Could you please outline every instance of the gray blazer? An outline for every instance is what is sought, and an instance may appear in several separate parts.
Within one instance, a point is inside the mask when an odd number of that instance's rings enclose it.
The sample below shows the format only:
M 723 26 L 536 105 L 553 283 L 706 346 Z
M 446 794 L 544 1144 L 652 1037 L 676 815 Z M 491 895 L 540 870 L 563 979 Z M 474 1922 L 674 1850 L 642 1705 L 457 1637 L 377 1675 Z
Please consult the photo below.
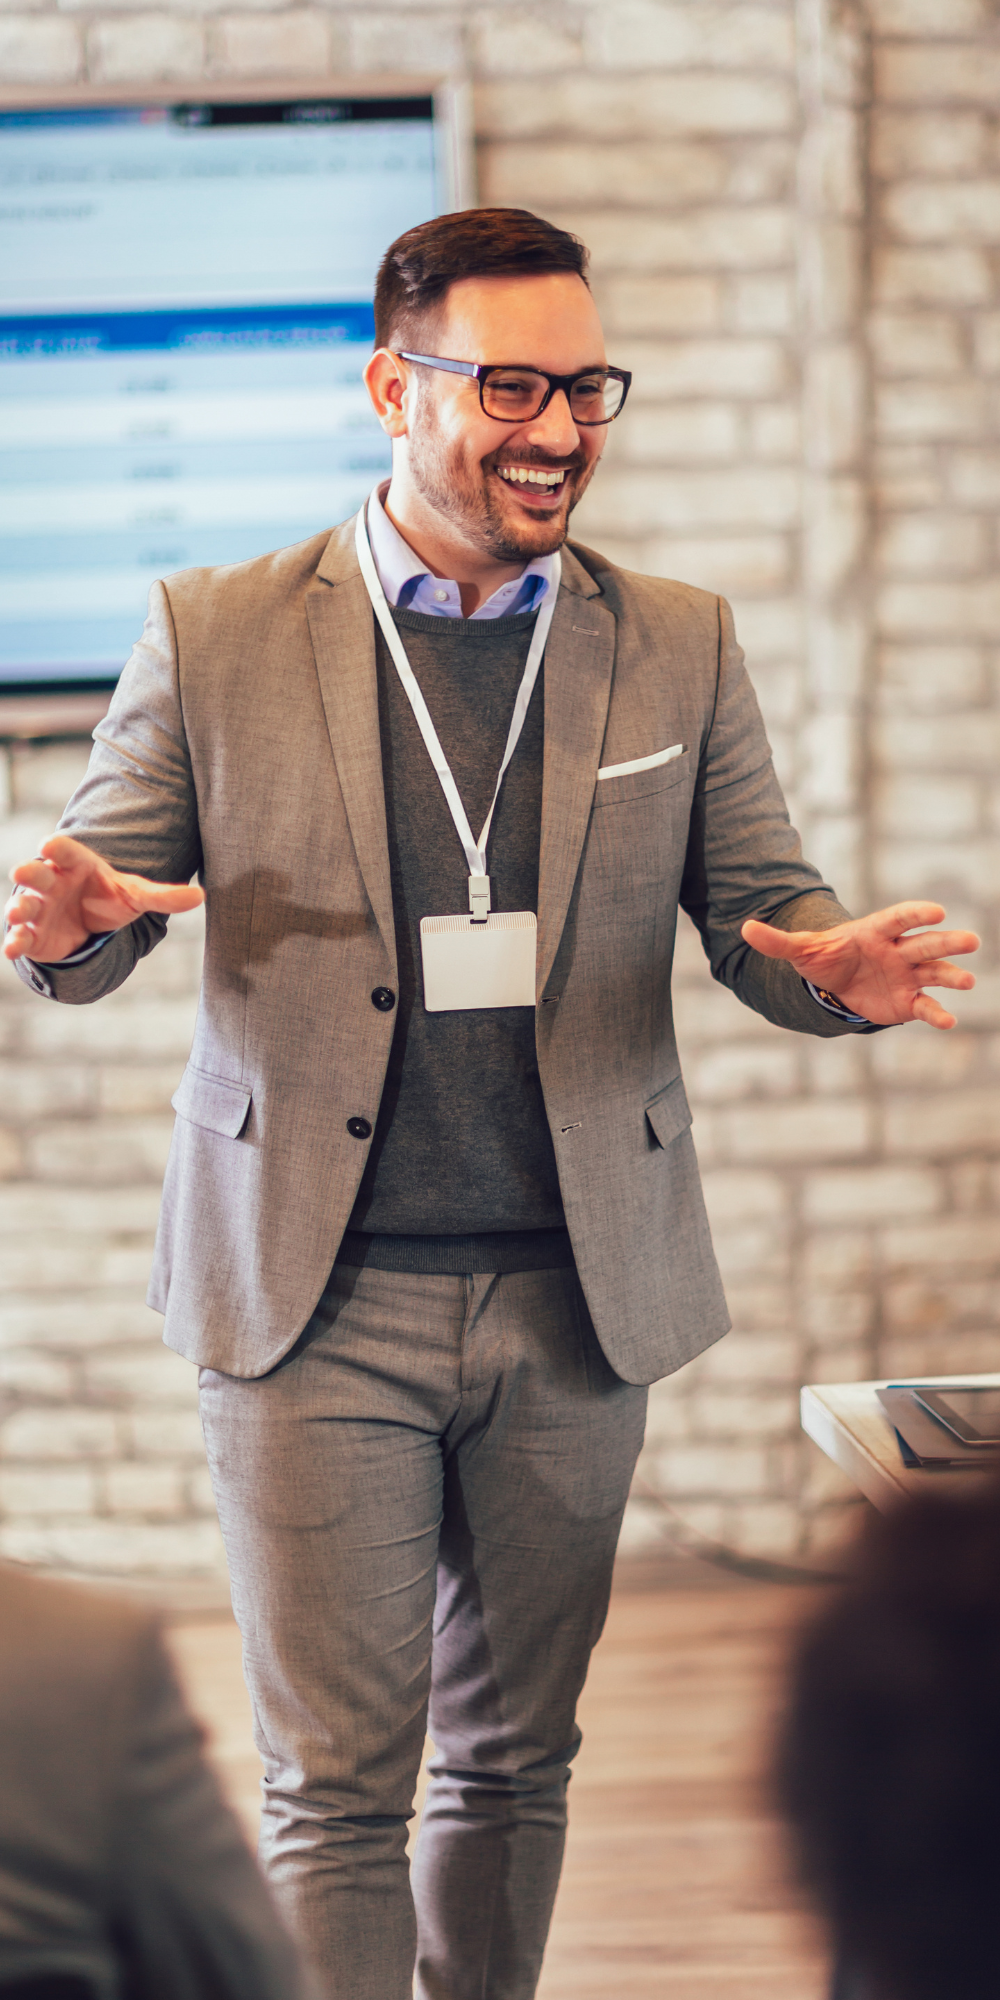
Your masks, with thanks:
M 236 567 L 186 572 L 152 588 L 148 619 L 61 826 L 123 868 L 168 881 L 200 874 L 208 895 L 204 981 L 191 1058 L 173 1101 L 178 1115 L 166 1179 L 149 1303 L 166 1314 L 165 1341 L 200 1364 L 247 1377 L 269 1371 L 297 1338 L 322 1292 L 354 1200 L 368 1148 L 347 1130 L 350 1118 L 376 1119 L 395 1019 L 371 1005 L 372 988 L 396 985 L 395 945 L 381 765 L 372 614 L 348 524 L 316 539 Z M 803 857 L 775 777 L 761 719 L 724 602 L 697 589 L 621 571 L 586 549 L 568 547 L 545 659 L 545 735 L 536 986 L 538 1065 L 575 1257 L 597 1333 L 615 1370 L 636 1384 L 672 1371 L 727 1330 L 728 1318 L 705 1216 L 672 1022 L 670 976 L 678 901 L 698 924 L 715 975 L 771 1021 L 824 1036 L 841 1032 L 787 965 L 752 954 L 739 932 L 751 914 L 791 928 L 832 926 L 846 914 Z M 82 966 L 47 971 L 21 962 L 22 976 L 55 999 L 83 1003 L 115 988 L 164 932 L 164 919 L 145 916 Z M 598 767 L 636 759 L 680 742 L 685 753 L 659 768 L 597 782 Z
M 121 1600 L 0 1565 L 0 1985 L 44 1973 L 75 1974 L 90 1981 L 99 2000 L 229 2000 L 304 2000 L 304 1978 L 251 1855 L 201 1753 L 200 1731 L 183 1704 L 155 1618 Z

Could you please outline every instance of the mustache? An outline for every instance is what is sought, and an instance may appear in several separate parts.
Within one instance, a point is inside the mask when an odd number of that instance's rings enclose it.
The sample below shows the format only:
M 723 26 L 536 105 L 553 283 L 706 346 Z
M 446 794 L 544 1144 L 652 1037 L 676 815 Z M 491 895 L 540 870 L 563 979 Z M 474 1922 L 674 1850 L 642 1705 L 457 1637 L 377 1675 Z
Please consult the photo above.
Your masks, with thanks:
M 482 462 L 488 469 L 498 469 L 502 466 L 520 466 L 567 473 L 584 469 L 585 459 L 579 452 L 563 457 L 557 457 L 535 448 L 525 448 L 516 455 L 497 452 Z

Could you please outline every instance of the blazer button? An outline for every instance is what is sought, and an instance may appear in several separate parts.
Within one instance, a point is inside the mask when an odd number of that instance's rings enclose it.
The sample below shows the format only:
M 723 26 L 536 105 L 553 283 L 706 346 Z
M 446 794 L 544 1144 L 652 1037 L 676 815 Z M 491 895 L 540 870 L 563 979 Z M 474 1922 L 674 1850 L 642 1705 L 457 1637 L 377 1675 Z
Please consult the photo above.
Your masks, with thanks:
M 372 1125 L 365 1117 L 355 1116 L 348 1119 L 347 1124 L 347 1129 L 350 1135 L 359 1140 L 366 1140 L 372 1135 Z
M 374 1007 L 379 1010 L 387 1012 L 392 1010 L 395 1005 L 396 997 L 392 990 L 382 986 L 378 986 L 371 992 L 371 1000 Z

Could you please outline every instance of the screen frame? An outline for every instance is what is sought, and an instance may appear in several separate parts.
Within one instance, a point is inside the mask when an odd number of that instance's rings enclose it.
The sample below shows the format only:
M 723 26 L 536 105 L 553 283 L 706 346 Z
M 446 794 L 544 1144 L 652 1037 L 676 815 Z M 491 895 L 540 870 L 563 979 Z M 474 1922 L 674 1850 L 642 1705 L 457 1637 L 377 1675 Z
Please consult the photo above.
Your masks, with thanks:
M 1000 1437 L 988 1437 L 979 1432 L 953 1404 L 951 1398 L 957 1395 L 967 1396 L 988 1395 L 1000 1398 L 1000 1389 L 994 1384 L 971 1383 L 940 1385 L 920 1384 L 911 1386 L 917 1399 L 941 1424 L 964 1444 L 982 1449 L 996 1451 L 1000 1443 Z
M 172 105 L 204 101 L 219 104 L 273 103 L 342 98 L 411 98 L 429 96 L 433 102 L 436 167 L 443 198 L 439 214 L 477 206 L 471 86 L 467 79 L 448 74 L 387 72 L 361 75 L 264 76 L 248 81 L 196 77 L 144 84 L 140 79 L 121 85 L 78 84 L 59 86 L 0 85 L 0 111 Z M 87 736 L 107 712 L 114 689 L 109 687 L 47 693 L 41 686 L 37 691 L 0 694 L 0 742 L 45 737 Z

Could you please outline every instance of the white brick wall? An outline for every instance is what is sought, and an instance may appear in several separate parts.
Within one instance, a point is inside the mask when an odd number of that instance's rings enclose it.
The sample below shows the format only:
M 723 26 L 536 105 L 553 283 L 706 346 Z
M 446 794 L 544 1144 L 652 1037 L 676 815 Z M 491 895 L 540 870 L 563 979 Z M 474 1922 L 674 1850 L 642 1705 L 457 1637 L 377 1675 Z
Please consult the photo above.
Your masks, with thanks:
M 196 914 L 173 925 L 167 941 L 120 992 L 97 1008 L 61 1009 L 39 1003 L 8 973 L 0 991 L 0 1551 L 20 1558 L 98 1572 L 123 1569 L 220 1577 L 224 1568 L 214 1511 L 205 1490 L 193 1370 L 161 1346 L 159 1319 L 143 1305 L 165 1151 L 173 1118 L 168 1103 L 190 1046 L 201 946 L 201 921 Z M 14 745 L 6 762 L 10 811 L 0 827 L 4 867 L 46 833 L 86 763 L 87 744 Z
M 904 872 L 984 934 L 984 976 L 938 1066 L 925 1034 L 885 1037 L 871 1050 L 872 1082 L 880 1107 L 880 1152 L 923 1177 L 923 1202 L 880 1213 L 873 1235 L 872 1283 L 879 1365 L 900 1374 L 932 1367 L 994 1367 L 1000 1350 L 997 1308 L 996 1161 L 1000 1118 L 995 1061 L 998 845 L 997 677 L 1000 600 L 996 591 L 998 415 L 993 386 L 997 292 L 994 251 L 1000 197 L 995 95 L 1000 59 L 995 13 L 977 0 L 939 10 L 914 0 L 878 0 L 871 162 L 873 486 L 879 497 L 879 529 L 872 570 L 878 670 L 869 751 L 876 887 L 895 895 Z
M 1000 159 L 1000 35 L 992 0 L 557 0 L 358 6 L 0 0 L 0 81 L 152 83 L 223 90 L 228 77 L 464 72 L 474 80 L 481 199 L 532 205 L 586 238 L 614 359 L 636 371 L 632 400 L 577 522 L 581 535 L 630 565 L 730 594 L 782 772 L 812 854 L 850 902 L 934 894 L 984 933 L 984 976 L 950 1039 L 917 1027 L 861 1042 L 812 1044 L 769 1028 L 712 985 L 686 925 L 679 943 L 677 1011 L 706 1187 L 736 1331 L 654 1396 L 641 1480 L 695 1529 L 751 1549 L 794 1554 L 823 1544 L 849 1504 L 842 1481 L 797 1432 L 796 1393 L 801 1380 L 999 1365 L 1000 977 L 996 970 L 1000 827 L 1000 590 L 997 586 Z M 193 1373 L 159 1346 L 159 1322 L 142 1304 L 173 1087 L 190 1041 L 199 952 L 198 921 L 186 918 L 120 994 L 92 1011 L 43 1007 L 7 978 L 0 987 L 0 1550 L 66 1566 L 220 1574 L 221 1559 L 195 1414 Z M 80 745 L 12 746 L 4 865 L 46 833 L 82 762 Z M 631 1538 L 659 1531 L 656 1508 L 636 1503 Z

